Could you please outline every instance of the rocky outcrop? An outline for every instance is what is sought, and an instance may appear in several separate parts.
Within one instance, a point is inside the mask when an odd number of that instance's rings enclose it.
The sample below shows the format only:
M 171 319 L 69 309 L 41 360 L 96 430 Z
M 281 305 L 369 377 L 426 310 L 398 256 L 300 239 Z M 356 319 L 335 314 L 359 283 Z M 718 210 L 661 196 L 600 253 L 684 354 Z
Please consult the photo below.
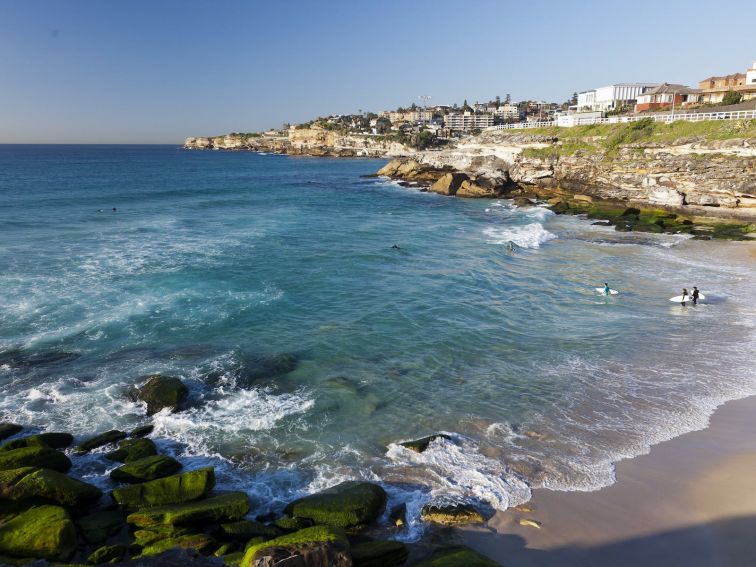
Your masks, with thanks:
M 275 132 L 259 134 L 230 134 L 214 137 L 191 137 L 186 139 L 183 148 L 190 149 L 243 150 L 272 153 L 326 157 L 379 157 L 409 155 L 413 151 L 402 144 L 383 136 L 364 134 L 345 133 L 317 128 L 296 128 L 281 132 Z
M 188 389 L 179 378 L 159 375 L 151 375 L 143 386 L 133 393 L 133 398 L 146 404 L 147 414 L 151 415 L 165 408 L 169 408 L 174 411 L 178 411 L 182 409 L 188 397 Z
M 323 491 L 292 502 L 284 511 L 294 518 L 303 518 L 319 524 L 324 524 L 346 529 L 359 529 L 376 520 L 386 505 L 387 493 L 378 485 L 367 482 L 346 481 Z
M 490 132 L 447 150 L 420 152 L 411 156 L 394 159 L 376 174 L 394 179 L 425 183 L 431 191 L 444 195 L 463 197 L 492 197 L 530 195 L 545 198 L 563 195 L 580 195 L 583 200 L 591 199 L 656 206 L 692 215 L 729 217 L 744 220 L 756 220 L 756 139 L 679 141 L 663 144 L 652 142 L 625 144 L 609 149 L 604 145 L 585 142 L 573 143 L 574 147 L 555 137 L 519 135 L 499 135 Z

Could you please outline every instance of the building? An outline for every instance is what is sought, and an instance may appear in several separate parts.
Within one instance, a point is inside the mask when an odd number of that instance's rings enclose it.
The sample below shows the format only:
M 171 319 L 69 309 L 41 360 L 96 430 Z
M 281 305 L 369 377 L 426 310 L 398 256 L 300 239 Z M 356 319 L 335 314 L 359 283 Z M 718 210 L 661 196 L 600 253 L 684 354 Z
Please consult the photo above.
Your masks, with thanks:
M 461 112 L 448 113 L 444 118 L 444 124 L 449 130 L 456 131 L 469 131 L 473 129 L 483 129 L 494 125 L 494 115 L 487 113 L 474 113 L 469 111 Z
M 743 100 L 748 100 L 756 98 L 756 60 L 750 69 L 743 73 L 738 73 L 722 76 L 713 76 L 699 82 L 699 88 L 703 94 L 703 102 L 715 104 L 721 103 L 725 95 L 729 91 L 740 92 L 743 96 Z
M 495 110 L 494 114 L 498 117 L 506 120 L 508 119 L 515 120 L 519 119 L 520 115 L 520 111 L 519 107 L 515 104 L 507 103 L 502 103 L 499 108 Z
M 591 91 L 585 91 L 578 94 L 578 111 L 585 111 L 583 110 L 605 112 L 619 109 L 623 107 L 630 107 L 634 105 L 639 95 L 657 86 L 659 83 L 619 83 L 598 88 Z
M 643 93 L 638 95 L 635 107 L 635 112 L 641 112 L 665 107 L 678 106 L 684 106 L 700 102 L 702 95 L 701 91 L 697 89 L 693 89 L 684 85 L 663 83 L 663 84 L 653 88 Z

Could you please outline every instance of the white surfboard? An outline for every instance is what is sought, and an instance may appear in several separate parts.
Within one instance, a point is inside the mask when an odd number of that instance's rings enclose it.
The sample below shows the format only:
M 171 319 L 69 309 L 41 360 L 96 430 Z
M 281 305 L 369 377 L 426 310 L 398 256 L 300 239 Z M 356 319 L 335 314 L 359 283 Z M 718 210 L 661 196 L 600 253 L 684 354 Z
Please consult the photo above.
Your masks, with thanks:
M 692 299 L 692 295 L 683 296 L 683 295 L 673 297 L 668 300 L 672 302 L 682 303 L 683 301 L 688 302 L 692 302 L 693 298 Z M 702 294 L 700 292 L 698 297 L 699 301 L 705 299 L 705 296 Z
M 599 287 L 595 288 L 596 291 L 603 295 L 607 295 L 604 292 L 605 288 L 603 287 Z M 616 291 L 618 290 L 610 289 L 609 292 L 610 295 L 616 295 L 620 292 Z

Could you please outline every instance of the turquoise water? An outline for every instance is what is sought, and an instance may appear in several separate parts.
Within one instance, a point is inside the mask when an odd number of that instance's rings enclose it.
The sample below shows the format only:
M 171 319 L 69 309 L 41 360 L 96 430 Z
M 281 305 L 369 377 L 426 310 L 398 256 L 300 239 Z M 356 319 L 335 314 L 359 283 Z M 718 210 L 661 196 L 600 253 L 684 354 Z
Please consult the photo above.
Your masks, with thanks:
M 192 464 L 211 462 L 219 468 L 221 484 L 248 490 L 258 513 L 277 508 L 293 496 L 350 478 L 369 478 L 386 483 L 393 501 L 408 500 L 412 516 L 431 495 L 443 494 L 477 499 L 499 510 L 528 499 L 531 487 L 590 490 L 613 482 L 613 461 L 646 451 L 651 444 L 703 426 L 717 403 L 756 392 L 753 307 L 736 299 L 753 293 L 751 267 L 727 260 L 728 245 L 687 241 L 681 236 L 622 234 L 573 217 L 556 217 L 544 208 L 519 209 L 507 201 L 461 200 L 405 189 L 385 180 L 361 178 L 379 168 L 385 161 L 289 157 L 246 153 L 192 152 L 164 146 L 0 146 L 0 419 L 84 435 L 111 428 L 128 428 L 149 420 L 124 393 L 148 372 L 181 376 L 193 392 L 190 410 L 154 417 L 164 448 Z M 441 431 L 450 433 L 454 441 L 438 441 L 420 456 L 393 443 Z M 667 299 L 696 284 L 711 301 L 685 310 Z M 108 465 L 96 454 L 76 472 L 101 484 Z M 593 288 L 607 282 L 622 293 L 613 298 L 598 297 Z

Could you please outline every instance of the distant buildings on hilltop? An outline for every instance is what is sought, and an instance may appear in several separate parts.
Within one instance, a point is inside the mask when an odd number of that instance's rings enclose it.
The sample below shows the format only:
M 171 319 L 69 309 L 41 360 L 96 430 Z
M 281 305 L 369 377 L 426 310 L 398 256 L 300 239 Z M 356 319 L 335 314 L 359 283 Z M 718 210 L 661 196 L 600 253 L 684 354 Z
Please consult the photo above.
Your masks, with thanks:
M 508 94 L 503 101 L 498 97 L 491 101 L 469 105 L 466 100 L 462 105 L 428 105 L 429 96 L 420 97 L 425 104 L 421 106 L 414 104 L 407 108 L 383 111 L 378 114 L 361 111 L 357 114 L 328 116 L 293 128 L 305 127 L 375 135 L 395 135 L 403 141 L 415 137 L 444 139 L 502 124 L 544 122 L 567 126 L 578 124 L 584 118 L 600 118 L 610 115 L 624 115 L 713 105 L 734 104 L 756 98 L 756 61 L 746 72 L 712 77 L 700 81 L 697 89 L 682 84 L 670 83 L 618 83 L 576 93 L 566 102 L 527 101 L 513 102 Z

